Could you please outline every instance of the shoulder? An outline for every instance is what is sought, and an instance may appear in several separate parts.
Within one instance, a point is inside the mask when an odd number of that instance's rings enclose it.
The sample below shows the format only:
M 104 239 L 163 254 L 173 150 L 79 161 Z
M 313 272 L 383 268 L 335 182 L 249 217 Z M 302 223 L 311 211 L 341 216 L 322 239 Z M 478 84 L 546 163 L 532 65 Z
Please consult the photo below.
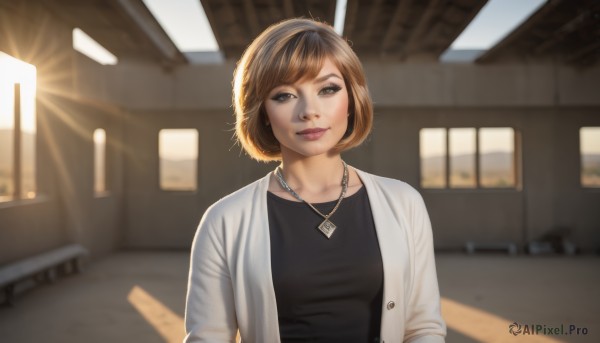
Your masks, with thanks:
M 215 220 L 220 218 L 229 217 L 240 215 L 246 211 L 251 210 L 255 200 L 256 200 L 264 185 L 265 180 L 268 179 L 268 175 L 265 177 L 257 180 L 249 184 L 238 190 L 223 197 L 211 205 L 204 213 L 203 220 Z
M 375 196 L 371 199 L 376 206 L 389 207 L 393 216 L 408 224 L 408 227 L 413 228 L 409 231 L 419 230 L 422 226 L 420 223 L 428 222 L 428 214 L 424 200 L 420 193 L 414 187 L 403 181 L 362 172 L 361 176 L 364 176 L 365 184 L 370 185 L 372 191 L 368 193 Z

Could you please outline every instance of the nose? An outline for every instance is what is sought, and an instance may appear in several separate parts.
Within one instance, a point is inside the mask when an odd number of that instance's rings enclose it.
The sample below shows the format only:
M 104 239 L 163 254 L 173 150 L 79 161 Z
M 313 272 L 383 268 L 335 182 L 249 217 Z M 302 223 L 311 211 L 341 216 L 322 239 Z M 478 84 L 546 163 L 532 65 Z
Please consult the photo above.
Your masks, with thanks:
M 309 121 L 313 119 L 318 117 L 318 115 L 316 112 L 312 111 L 303 111 L 300 115 L 300 119 L 304 121 Z
M 317 105 L 317 101 L 309 97 L 305 97 L 301 103 L 301 107 L 299 110 L 299 119 L 305 121 L 309 121 L 320 117 L 320 112 Z

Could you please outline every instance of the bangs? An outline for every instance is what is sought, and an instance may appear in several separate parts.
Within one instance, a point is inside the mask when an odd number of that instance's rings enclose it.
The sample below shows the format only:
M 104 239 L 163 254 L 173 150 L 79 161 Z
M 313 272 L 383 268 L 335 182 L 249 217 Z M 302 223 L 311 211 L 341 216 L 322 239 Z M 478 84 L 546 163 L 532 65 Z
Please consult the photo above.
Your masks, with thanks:
M 303 79 L 312 79 L 317 77 L 325 61 L 329 57 L 330 52 L 323 38 L 315 31 L 305 31 L 292 36 L 289 40 L 282 42 L 282 46 L 279 53 L 274 55 L 270 64 L 271 68 L 265 69 L 265 80 L 268 80 L 268 92 L 275 87 L 282 84 L 291 84 Z

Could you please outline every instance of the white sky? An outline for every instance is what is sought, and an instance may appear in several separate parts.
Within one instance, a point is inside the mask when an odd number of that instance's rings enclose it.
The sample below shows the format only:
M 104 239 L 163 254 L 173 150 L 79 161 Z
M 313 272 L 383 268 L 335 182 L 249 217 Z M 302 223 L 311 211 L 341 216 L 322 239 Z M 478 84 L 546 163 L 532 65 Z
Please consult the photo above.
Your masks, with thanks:
M 79 28 L 75 28 L 72 33 L 73 41 L 73 48 L 78 51 L 93 59 L 97 62 L 104 65 L 115 65 L 118 61 L 117 57 L 110 52 Z
M 480 153 L 499 152 L 512 152 L 514 148 L 514 132 L 512 128 L 479 128 L 479 143 Z M 421 130 L 420 135 L 420 156 L 423 158 L 438 156 L 445 156 L 446 152 L 445 144 L 446 132 L 444 128 L 426 128 Z M 475 134 L 476 132 L 474 128 L 449 128 L 449 151 L 450 155 L 475 154 Z M 600 143 L 600 134 L 597 139 Z
M 475 154 L 475 136 L 476 130 L 473 128 L 450 128 L 449 131 L 449 150 L 448 152 L 451 156 L 467 154 Z
M 471 49 L 484 50 L 489 49 L 517 27 L 547 1 L 545 0 L 490 0 L 481 10 L 475 18 L 451 45 L 450 49 Z
M 584 127 L 580 129 L 580 147 L 581 153 L 586 154 L 600 154 L 600 127 Z
M 159 157 L 174 160 L 179 160 L 198 159 L 198 131 L 195 129 L 164 129 L 159 131 Z
M 514 129 L 510 128 L 481 128 L 479 132 L 479 149 L 481 154 L 492 152 L 514 152 Z
M 180 51 L 184 52 L 195 51 L 218 51 L 218 46 L 211 28 L 209 24 L 204 11 L 199 0 L 143 0 L 150 11 L 161 25 L 165 31 L 171 38 Z
M 446 129 L 442 128 L 426 128 L 420 130 L 420 156 L 424 158 L 436 156 L 445 156 L 446 152 Z
M 347 0 L 337 0 L 336 3 L 335 17 L 334 26 L 335 31 L 340 35 L 343 33 L 345 17 L 347 5 Z

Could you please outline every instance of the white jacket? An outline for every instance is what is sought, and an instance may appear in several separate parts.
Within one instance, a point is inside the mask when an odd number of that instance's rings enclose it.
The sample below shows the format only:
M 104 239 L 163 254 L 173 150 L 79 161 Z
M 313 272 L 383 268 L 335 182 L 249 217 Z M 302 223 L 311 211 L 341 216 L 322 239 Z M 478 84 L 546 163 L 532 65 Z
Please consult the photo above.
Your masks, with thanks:
M 184 342 L 234 342 L 238 328 L 243 342 L 258 343 L 280 343 L 276 300 L 272 281 L 269 230 L 267 204 L 268 175 L 223 198 L 207 209 L 202 218 L 193 243 L 185 314 L 186 336 Z M 418 192 L 406 183 L 356 170 L 366 189 L 371 207 L 383 262 L 384 280 L 381 327 L 381 340 L 388 343 L 403 342 L 444 342 L 446 327 L 440 312 L 440 299 L 434 259 L 431 224 L 422 198 Z

